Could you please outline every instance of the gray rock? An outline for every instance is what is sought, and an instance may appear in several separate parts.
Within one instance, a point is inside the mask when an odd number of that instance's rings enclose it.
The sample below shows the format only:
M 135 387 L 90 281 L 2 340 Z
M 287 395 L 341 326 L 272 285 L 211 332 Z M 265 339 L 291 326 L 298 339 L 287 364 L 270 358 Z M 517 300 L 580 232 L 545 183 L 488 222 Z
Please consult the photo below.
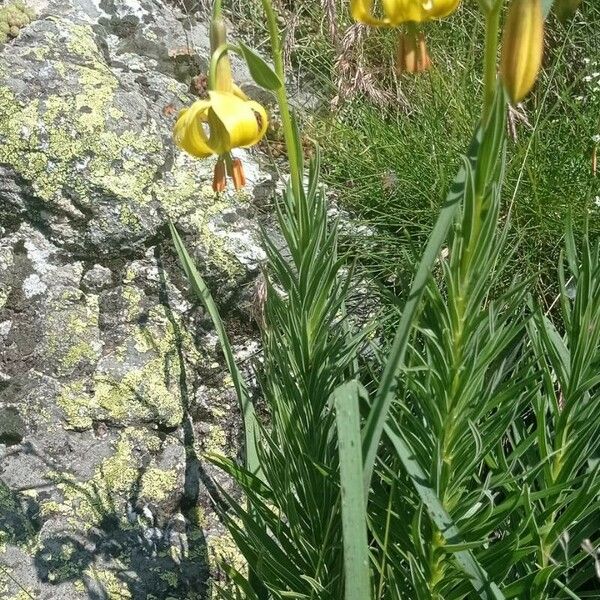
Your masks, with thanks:
M 101 265 L 96 264 L 83 275 L 81 285 L 83 290 L 89 292 L 99 292 L 110 287 L 112 283 L 112 275 L 111 270 Z
M 209 318 L 190 294 L 170 242 L 167 224 L 171 218 L 181 231 L 226 318 L 235 319 L 234 349 L 243 356 L 256 347 L 255 332 L 246 308 L 264 254 L 259 244 L 254 192 L 262 199 L 276 185 L 261 167 L 258 153 L 242 151 L 249 186 L 245 194 L 212 195 L 212 161 L 197 161 L 175 149 L 171 139 L 173 112 L 195 100 L 189 92 L 191 78 L 206 67 L 207 27 L 199 15 L 185 16 L 174 2 L 154 0 L 30 0 L 41 16 L 0 52 L 0 436 L 0 597 L 15 600 L 24 597 L 81 600 L 88 598 L 200 599 L 210 597 L 210 577 L 218 559 L 239 560 L 213 508 L 214 480 L 234 494 L 227 477 L 202 459 L 202 451 L 238 452 L 239 426 L 236 401 Z M 246 69 L 236 60 L 236 77 L 242 86 L 252 85 Z
M 18 411 L 15 407 L 0 407 L 0 443 L 8 446 L 18 444 L 22 441 L 26 433 L 26 426 Z

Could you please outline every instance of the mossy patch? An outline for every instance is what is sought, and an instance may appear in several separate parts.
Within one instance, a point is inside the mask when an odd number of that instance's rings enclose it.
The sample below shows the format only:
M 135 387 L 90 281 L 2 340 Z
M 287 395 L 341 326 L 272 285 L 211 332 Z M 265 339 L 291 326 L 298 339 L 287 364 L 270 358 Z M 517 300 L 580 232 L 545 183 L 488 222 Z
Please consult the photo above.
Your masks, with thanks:
M 29 24 L 35 17 L 35 12 L 21 0 L 15 0 L 0 8 L 0 45 L 5 44 L 8 40 L 16 38 L 19 34 L 22 28 Z

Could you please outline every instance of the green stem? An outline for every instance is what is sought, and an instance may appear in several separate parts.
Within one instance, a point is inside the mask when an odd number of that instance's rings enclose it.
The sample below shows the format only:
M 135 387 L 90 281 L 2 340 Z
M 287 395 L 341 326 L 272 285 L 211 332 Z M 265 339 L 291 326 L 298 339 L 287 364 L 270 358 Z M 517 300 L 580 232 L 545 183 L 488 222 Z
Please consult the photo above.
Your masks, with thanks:
M 482 116 L 482 124 L 485 128 L 494 104 L 497 84 L 497 60 L 501 2 L 496 0 L 486 12 L 485 50 L 483 67 L 484 71 L 484 98 Z M 461 279 L 463 284 L 468 284 L 470 265 L 474 250 L 479 238 L 482 217 L 484 189 L 475 189 L 476 196 L 473 208 L 472 222 L 468 224 L 468 242 L 461 260 Z M 463 296 L 463 290 L 460 295 Z
M 447 493 L 450 486 L 453 468 L 452 449 L 454 443 L 454 414 L 457 409 L 463 372 L 462 365 L 464 359 L 465 327 L 468 317 L 468 299 L 472 283 L 473 269 L 473 258 L 480 236 L 484 209 L 483 205 L 487 181 L 481 186 L 477 186 L 469 221 L 463 219 L 462 232 L 466 242 L 457 265 L 455 288 L 457 292 L 454 296 L 453 312 L 454 320 L 451 335 L 452 363 L 451 361 L 452 376 L 447 405 L 443 407 L 445 411 L 444 426 L 440 434 L 441 469 L 436 484 L 437 492 L 443 505 L 447 508 Z M 482 117 L 482 126 L 486 126 L 494 105 L 497 82 L 497 58 L 501 2 L 495 0 L 492 5 L 485 9 L 486 18 L 485 49 L 483 69 L 484 75 L 484 97 Z M 439 546 L 438 531 L 434 529 L 429 560 L 430 570 L 428 585 L 433 598 L 445 571 L 444 553 L 436 557 L 436 550 Z
M 300 202 L 302 185 L 302 174 L 300 171 L 300 163 L 299 158 L 296 152 L 295 133 L 288 100 L 285 87 L 285 73 L 281 40 L 279 33 L 279 28 L 276 15 L 272 5 L 271 0 L 261 0 L 266 17 L 271 41 L 272 53 L 275 70 L 282 83 L 281 87 L 276 90 L 288 158 L 289 164 L 292 189 L 297 202 Z
M 212 51 L 211 58 L 209 67 L 208 90 L 217 90 L 218 81 L 217 80 L 217 73 L 219 62 L 227 53 L 229 49 L 229 45 L 225 43 Z
M 497 64 L 498 36 L 500 25 L 500 16 L 501 2 L 496 1 L 492 7 L 486 11 L 486 17 L 485 49 L 484 62 L 484 94 L 483 117 L 483 123 L 486 123 L 493 105 L 494 101 L 497 78 Z
M 214 20 L 218 18 L 221 18 L 222 14 L 222 0 L 214 0 L 212 15 L 212 20 Z

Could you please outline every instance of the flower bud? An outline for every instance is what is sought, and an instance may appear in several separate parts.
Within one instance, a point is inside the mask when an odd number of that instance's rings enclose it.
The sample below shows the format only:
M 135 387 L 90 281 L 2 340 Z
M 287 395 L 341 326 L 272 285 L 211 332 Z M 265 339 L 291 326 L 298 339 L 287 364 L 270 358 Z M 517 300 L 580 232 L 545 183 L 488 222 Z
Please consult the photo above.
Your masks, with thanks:
M 542 11 L 541 0 L 512 0 L 504 30 L 501 58 L 500 75 L 510 99 L 513 104 L 520 102 L 531 90 L 537 78 L 541 66 L 543 51 L 543 27 L 544 20 Z

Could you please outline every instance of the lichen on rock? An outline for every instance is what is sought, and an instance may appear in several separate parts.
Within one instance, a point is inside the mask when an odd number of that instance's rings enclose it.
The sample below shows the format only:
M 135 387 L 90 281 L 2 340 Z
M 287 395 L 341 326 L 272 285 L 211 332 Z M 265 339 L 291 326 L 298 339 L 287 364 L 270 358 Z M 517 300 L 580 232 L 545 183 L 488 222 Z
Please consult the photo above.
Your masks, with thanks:
M 218 556 L 230 556 L 233 547 L 213 508 L 209 477 L 233 493 L 229 479 L 201 458 L 207 448 L 237 455 L 239 435 L 237 404 L 210 321 L 190 294 L 169 239 L 168 219 L 176 223 L 219 303 L 237 319 L 231 328 L 234 347 L 249 348 L 254 334 L 244 307 L 264 254 L 260 246 L 253 193 L 259 183 L 271 186 L 271 176 L 261 174 L 256 156 L 245 154 L 249 191 L 245 196 L 230 192 L 216 199 L 210 186 L 212 162 L 195 160 L 176 150 L 171 142 L 172 112 L 194 100 L 189 91 L 190 64 L 196 69 L 202 58 L 193 55 L 187 67 L 168 50 L 185 47 L 190 39 L 194 48 L 208 48 L 207 26 L 201 18 L 191 22 L 171 3 L 155 0 L 74 3 L 61 0 L 31 0 L 40 15 L 0 51 L 0 407 L 13 421 L 0 432 L 0 597 L 16 600 L 25 591 L 58 600 L 83 600 L 87 598 L 207 599 Z M 237 81 L 245 80 L 238 63 Z

